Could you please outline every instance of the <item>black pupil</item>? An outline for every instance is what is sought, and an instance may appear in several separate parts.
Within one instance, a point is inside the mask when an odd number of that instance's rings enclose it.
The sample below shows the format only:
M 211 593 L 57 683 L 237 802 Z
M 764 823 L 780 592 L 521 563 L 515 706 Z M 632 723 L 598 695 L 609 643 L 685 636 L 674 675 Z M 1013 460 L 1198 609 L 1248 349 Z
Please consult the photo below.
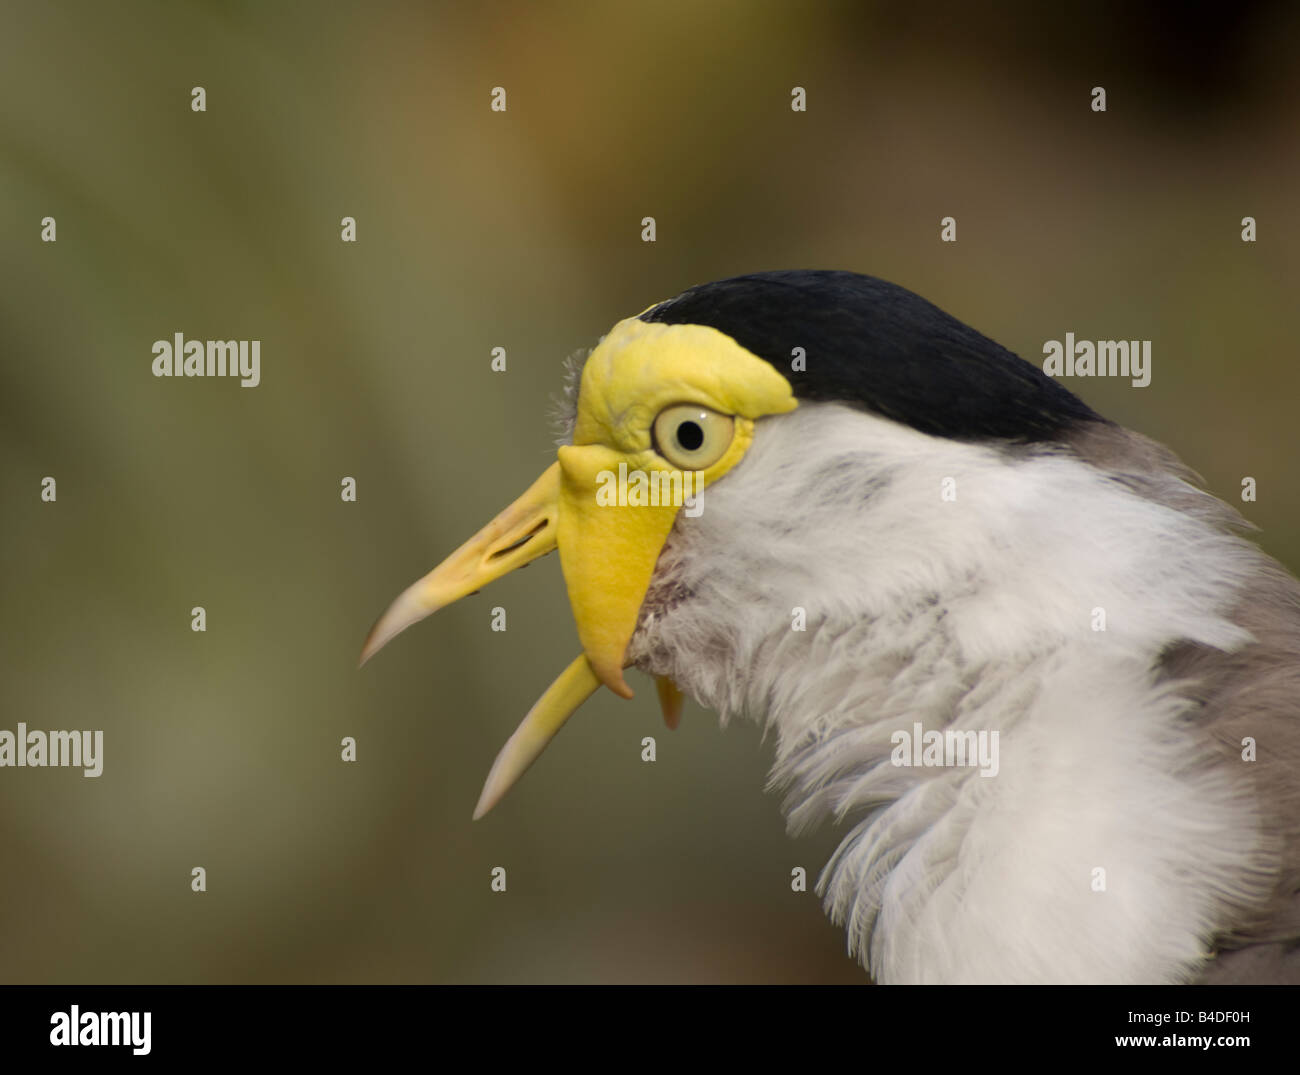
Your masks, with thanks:
M 676 438 L 680 447 L 687 451 L 697 451 L 704 442 L 704 433 L 699 424 L 693 421 L 684 421 L 676 428 Z

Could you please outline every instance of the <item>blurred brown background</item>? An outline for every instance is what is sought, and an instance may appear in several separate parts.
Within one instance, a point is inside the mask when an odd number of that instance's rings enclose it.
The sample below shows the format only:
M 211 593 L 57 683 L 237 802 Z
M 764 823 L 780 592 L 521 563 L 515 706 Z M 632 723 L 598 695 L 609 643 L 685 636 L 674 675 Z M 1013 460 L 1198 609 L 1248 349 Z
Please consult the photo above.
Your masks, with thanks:
M 1254 475 L 1260 500 L 1244 507 L 1271 552 L 1300 567 L 1296 348 L 1300 167 L 1296 6 L 1246 3 L 1214 12 L 1090 4 L 1040 14 L 1037 4 L 771 3 L 464 4 L 4 3 L 0 8 L 0 545 L 0 728 L 104 729 L 105 772 L 0 769 L 0 980 L 43 982 L 863 982 L 813 895 L 789 891 L 793 865 L 816 877 L 836 835 L 791 842 L 764 784 L 769 749 L 752 726 L 728 728 L 694 706 L 668 734 L 644 676 L 630 704 L 601 692 L 487 820 L 469 821 L 487 766 L 529 705 L 578 649 L 555 558 L 413 628 L 359 674 L 354 665 L 364 633 L 389 600 L 525 488 L 554 455 L 548 415 L 564 358 L 621 319 L 694 283 L 761 268 L 828 267 L 871 272 L 910 287 L 1036 363 L 1046 338 L 1152 338 L 1153 382 L 1066 381 L 1102 412 L 1169 443 L 1226 498 Z M 152 342 L 186 336 L 262 340 L 262 386 L 151 376 Z M 659 761 L 639 761 L 641 736 L 658 737 Z M 342 736 L 358 737 L 359 761 L 339 761 Z M 341 477 L 358 478 L 359 502 L 340 502 Z M 938 241 L 944 215 L 957 217 L 958 243 Z M 495 865 L 508 868 L 508 893 L 488 891 Z M 43 476 L 58 478 L 58 503 L 38 499 Z M 356 217 L 359 242 L 339 241 L 342 216 Z M 507 607 L 509 631 L 490 631 L 490 608 Z M 489 110 L 491 87 L 507 88 L 508 112 Z M 189 891 L 193 866 L 208 869 L 208 892 Z M 1245 215 L 1258 219 L 1258 243 L 1239 241 Z M 808 112 L 790 111 L 791 87 L 807 88 Z M 43 216 L 57 218 L 58 242 L 39 241 Z M 190 631 L 192 606 L 207 608 L 208 632 Z M 639 240 L 644 215 L 657 217 L 658 242 Z M 508 349 L 508 373 L 489 370 L 494 346 Z M 1089 109 L 1092 86 L 1107 88 L 1108 112 Z M 207 89 L 207 113 L 190 111 L 191 87 Z

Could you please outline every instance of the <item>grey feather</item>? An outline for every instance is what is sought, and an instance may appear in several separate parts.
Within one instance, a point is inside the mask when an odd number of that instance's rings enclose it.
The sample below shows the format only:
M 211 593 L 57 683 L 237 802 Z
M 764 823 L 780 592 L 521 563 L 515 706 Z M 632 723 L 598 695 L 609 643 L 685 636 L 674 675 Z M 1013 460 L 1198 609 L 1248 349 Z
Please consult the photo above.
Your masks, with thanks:
M 1277 866 L 1264 903 L 1242 909 L 1240 917 L 1216 939 L 1217 957 L 1204 973 L 1201 982 L 1267 981 L 1300 984 L 1300 583 L 1276 562 L 1258 550 L 1252 573 L 1227 617 L 1250 633 L 1256 641 L 1230 652 L 1187 640 L 1167 649 L 1160 662 L 1160 673 L 1197 707 L 1188 715 L 1212 743 L 1218 763 L 1236 779 L 1253 783 L 1263 836 L 1273 848 Z M 1203 519 L 1230 533 L 1253 528 L 1233 508 L 1192 486 L 1199 479 L 1168 450 L 1145 437 L 1111 424 L 1084 429 L 1071 446 L 1080 458 L 1146 496 Z M 1248 738 L 1256 743 L 1256 761 L 1242 760 Z

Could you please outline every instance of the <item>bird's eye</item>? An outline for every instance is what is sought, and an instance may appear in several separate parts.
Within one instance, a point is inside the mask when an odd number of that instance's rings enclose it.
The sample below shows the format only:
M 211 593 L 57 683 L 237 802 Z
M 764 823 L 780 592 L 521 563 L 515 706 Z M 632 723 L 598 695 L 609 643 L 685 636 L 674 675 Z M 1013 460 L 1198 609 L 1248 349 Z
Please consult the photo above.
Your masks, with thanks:
M 734 422 L 732 418 L 699 405 L 682 404 L 668 407 L 656 417 L 653 427 L 654 449 L 671 464 L 684 470 L 704 470 L 720 459 L 730 444 L 734 433 Z

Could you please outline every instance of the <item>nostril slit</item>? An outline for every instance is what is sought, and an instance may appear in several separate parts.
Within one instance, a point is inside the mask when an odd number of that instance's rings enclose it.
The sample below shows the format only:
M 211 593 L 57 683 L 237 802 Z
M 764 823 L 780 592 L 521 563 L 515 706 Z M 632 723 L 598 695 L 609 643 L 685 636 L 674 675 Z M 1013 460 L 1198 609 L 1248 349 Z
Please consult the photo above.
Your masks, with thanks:
M 488 556 L 489 561 L 496 560 L 523 546 L 548 526 L 549 520 L 544 517 L 525 535 L 513 543 L 503 548 L 494 551 Z

